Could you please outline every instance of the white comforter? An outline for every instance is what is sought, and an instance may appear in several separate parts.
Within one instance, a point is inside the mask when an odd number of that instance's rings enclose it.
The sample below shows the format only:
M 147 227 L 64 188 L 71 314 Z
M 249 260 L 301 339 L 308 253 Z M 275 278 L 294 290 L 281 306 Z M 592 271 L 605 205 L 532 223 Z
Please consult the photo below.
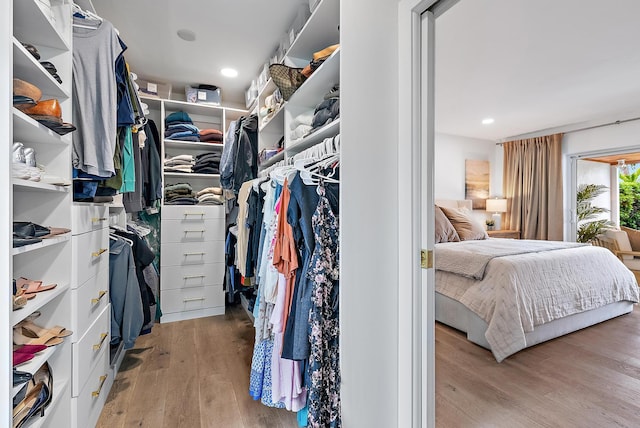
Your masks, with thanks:
M 635 302 L 639 300 L 638 286 L 634 276 L 609 250 L 599 247 L 583 246 L 543 251 L 537 246 L 533 253 L 525 253 L 496 257 L 487 262 L 483 277 L 478 280 L 467 277 L 466 267 L 461 269 L 463 276 L 450 272 L 436 272 L 436 288 L 438 292 L 459 301 L 487 322 L 488 328 L 485 336 L 497 360 L 501 361 L 508 356 L 526 347 L 525 333 L 533 331 L 534 327 L 569 315 L 597 308 L 615 302 L 625 300 Z M 454 248 L 449 244 L 436 244 L 436 271 L 443 255 L 441 247 Z M 535 241 L 512 240 L 525 247 Z M 446 257 L 453 257 L 448 249 Z

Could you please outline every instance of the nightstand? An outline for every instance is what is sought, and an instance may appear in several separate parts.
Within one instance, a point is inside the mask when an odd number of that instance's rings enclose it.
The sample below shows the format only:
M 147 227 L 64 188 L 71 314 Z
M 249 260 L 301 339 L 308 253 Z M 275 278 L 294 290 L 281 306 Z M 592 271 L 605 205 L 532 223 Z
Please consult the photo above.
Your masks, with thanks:
M 488 230 L 487 233 L 489 237 L 496 238 L 505 238 L 520 239 L 520 232 L 517 230 Z

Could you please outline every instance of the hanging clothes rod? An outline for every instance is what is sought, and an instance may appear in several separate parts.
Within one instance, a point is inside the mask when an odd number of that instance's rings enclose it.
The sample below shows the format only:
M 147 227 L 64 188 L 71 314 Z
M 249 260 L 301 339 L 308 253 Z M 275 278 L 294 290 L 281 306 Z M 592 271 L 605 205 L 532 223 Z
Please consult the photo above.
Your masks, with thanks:
M 628 118 L 630 119 L 618 120 L 614 121 L 605 123 L 573 129 L 568 129 L 564 131 L 560 128 L 552 128 L 545 130 L 537 131 L 519 136 L 517 136 L 506 138 L 501 141 L 495 144 L 501 146 L 505 143 L 511 141 L 529 138 L 534 138 L 540 136 L 549 135 L 559 133 L 567 134 L 605 127 L 614 125 L 618 125 L 639 120 L 640 120 L 640 117 Z

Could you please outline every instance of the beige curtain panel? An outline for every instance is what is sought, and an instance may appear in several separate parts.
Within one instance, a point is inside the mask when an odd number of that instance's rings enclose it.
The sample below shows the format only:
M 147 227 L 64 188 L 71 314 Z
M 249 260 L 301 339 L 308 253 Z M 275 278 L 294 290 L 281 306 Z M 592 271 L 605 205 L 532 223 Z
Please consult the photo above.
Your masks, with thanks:
M 521 230 L 521 239 L 558 240 L 563 240 L 562 147 L 562 133 L 546 136 L 508 142 L 504 143 L 504 167 L 503 192 L 508 201 L 508 209 L 505 220 L 505 229 Z

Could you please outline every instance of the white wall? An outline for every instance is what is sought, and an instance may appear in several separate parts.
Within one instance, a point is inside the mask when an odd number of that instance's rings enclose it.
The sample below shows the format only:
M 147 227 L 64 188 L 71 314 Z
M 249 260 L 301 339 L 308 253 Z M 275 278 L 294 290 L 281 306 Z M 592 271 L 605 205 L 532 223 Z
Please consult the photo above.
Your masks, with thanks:
M 377 0 L 374 7 L 370 0 L 349 0 L 341 2 L 341 201 L 340 312 L 343 426 L 351 428 L 364 427 L 397 427 L 398 355 L 398 206 L 397 194 L 398 84 L 398 4 L 396 0 Z
M 490 196 L 502 196 L 502 167 L 503 163 L 501 146 L 497 146 L 493 141 L 443 134 L 435 134 L 435 199 L 465 199 L 465 160 L 488 160 L 490 164 Z

